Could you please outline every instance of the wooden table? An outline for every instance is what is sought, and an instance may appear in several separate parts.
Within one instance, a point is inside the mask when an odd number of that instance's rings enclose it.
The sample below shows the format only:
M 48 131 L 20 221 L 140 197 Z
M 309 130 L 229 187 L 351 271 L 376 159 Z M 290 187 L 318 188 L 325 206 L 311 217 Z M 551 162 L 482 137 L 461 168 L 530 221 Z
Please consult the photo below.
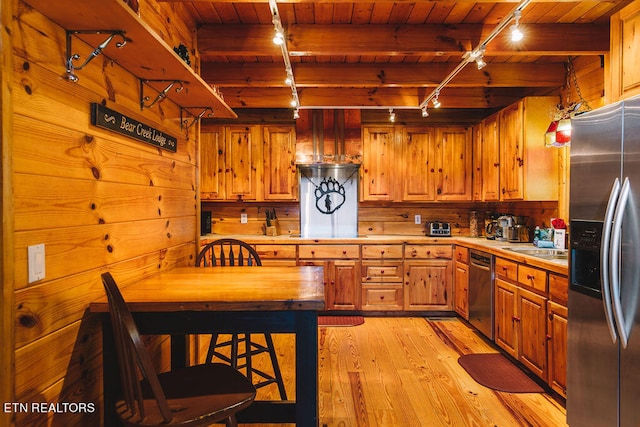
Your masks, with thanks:
M 186 334 L 208 334 L 219 328 L 229 331 L 260 333 L 292 333 L 296 335 L 296 401 L 257 401 L 238 415 L 238 421 L 244 423 L 294 423 L 298 426 L 318 426 L 318 348 L 317 311 L 325 308 L 323 268 L 311 266 L 291 267 L 264 267 L 177 268 L 121 288 L 124 299 L 133 315 L 141 334 L 158 335 L 171 334 L 171 367 L 185 366 L 187 362 Z M 119 377 L 106 296 L 90 304 L 90 311 L 102 314 L 104 355 L 103 360 L 104 386 L 105 426 L 117 425 L 114 410 L 116 393 L 119 389 Z

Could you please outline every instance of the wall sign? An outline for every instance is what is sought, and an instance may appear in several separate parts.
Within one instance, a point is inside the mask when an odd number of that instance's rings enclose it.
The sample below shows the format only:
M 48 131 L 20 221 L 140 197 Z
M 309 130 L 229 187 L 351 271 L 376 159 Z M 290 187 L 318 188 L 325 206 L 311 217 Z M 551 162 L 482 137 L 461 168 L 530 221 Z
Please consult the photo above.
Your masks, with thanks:
M 96 126 L 124 135 L 172 152 L 177 152 L 177 139 L 161 131 L 122 114 L 97 103 L 91 103 L 91 123 Z

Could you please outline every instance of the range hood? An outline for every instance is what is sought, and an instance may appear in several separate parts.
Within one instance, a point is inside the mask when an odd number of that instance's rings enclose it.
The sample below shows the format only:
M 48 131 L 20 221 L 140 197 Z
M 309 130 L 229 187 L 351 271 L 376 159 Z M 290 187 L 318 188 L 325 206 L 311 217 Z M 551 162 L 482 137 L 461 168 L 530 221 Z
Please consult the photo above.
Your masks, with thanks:
M 300 116 L 296 121 L 296 164 L 337 163 L 361 163 L 361 112 L 357 109 L 310 109 L 300 111 Z

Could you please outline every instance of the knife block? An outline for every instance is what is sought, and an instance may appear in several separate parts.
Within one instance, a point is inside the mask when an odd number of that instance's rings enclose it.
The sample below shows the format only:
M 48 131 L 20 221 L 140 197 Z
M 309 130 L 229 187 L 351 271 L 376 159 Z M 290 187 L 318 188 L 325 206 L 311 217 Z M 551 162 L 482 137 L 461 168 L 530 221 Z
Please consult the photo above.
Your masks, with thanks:
M 265 235 L 270 236 L 277 236 L 280 234 L 280 230 L 279 223 L 277 219 L 273 220 L 271 220 L 271 226 L 267 226 L 265 223 Z

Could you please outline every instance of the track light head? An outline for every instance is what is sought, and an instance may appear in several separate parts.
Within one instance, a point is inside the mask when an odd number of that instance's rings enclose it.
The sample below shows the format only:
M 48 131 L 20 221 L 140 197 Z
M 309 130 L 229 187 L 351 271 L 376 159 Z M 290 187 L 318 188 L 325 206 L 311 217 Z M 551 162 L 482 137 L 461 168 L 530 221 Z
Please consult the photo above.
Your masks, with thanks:
M 424 118 L 429 117 L 429 112 L 428 114 L 427 106 L 424 106 L 421 111 L 422 117 Z

